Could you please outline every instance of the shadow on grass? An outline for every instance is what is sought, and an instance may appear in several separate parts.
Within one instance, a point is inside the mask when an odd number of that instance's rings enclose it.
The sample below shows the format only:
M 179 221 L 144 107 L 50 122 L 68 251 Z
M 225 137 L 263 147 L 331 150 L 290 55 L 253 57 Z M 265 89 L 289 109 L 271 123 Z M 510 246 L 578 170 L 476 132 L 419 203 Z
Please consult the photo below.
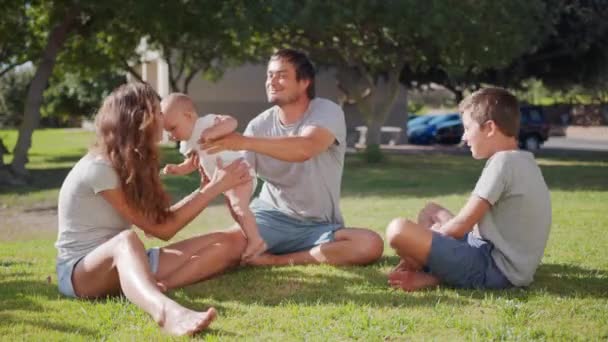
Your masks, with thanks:
M 69 334 L 77 334 L 80 336 L 88 337 L 92 339 L 98 336 L 97 332 L 90 329 L 84 328 L 81 326 L 71 324 L 64 321 L 61 323 L 49 321 L 25 318 L 21 316 L 17 318 L 10 314 L 2 312 L 0 315 L 0 325 L 10 326 L 25 325 L 34 327 L 37 329 L 53 330 Z
M 71 169 L 72 168 L 48 168 L 46 169 L 37 169 L 29 170 L 28 184 L 24 186 L 0 186 L 0 193 L 3 194 L 25 195 L 31 193 L 51 189 L 59 189 L 65 178 Z
M 23 280 L 0 281 L 0 326 L 13 326 L 23 324 L 43 329 L 54 330 L 66 333 L 76 333 L 92 337 L 96 337 L 96 332 L 82 327 L 64 322 L 60 323 L 41 319 L 31 319 L 27 317 L 31 314 L 45 312 L 45 307 L 39 303 L 47 301 L 56 301 L 59 297 L 56 285 L 41 281 Z M 18 317 L 10 313 L 11 311 L 27 311 L 27 315 L 20 314 Z M 16 276 L 20 274 L 12 272 L 10 276 Z
M 531 293 L 540 292 L 546 292 L 567 298 L 573 297 L 580 298 L 593 298 L 604 299 L 608 298 L 608 271 L 583 268 L 575 265 L 561 264 L 542 264 L 539 268 L 535 277 L 535 281 L 529 289 Z
M 393 290 L 387 285 L 387 274 L 379 269 L 379 264 L 365 267 L 345 267 L 333 268 L 329 266 L 304 266 L 261 268 L 242 268 L 217 278 L 179 290 L 184 292 L 184 305 L 190 307 L 194 304 L 187 298 L 211 297 L 210 306 L 225 302 L 235 301 L 248 305 L 275 306 L 290 304 L 313 306 L 319 304 L 338 304 L 353 303 L 373 307 L 385 307 L 434 306 L 439 301 L 457 306 L 467 305 L 471 302 L 466 298 L 455 298 L 431 290 L 422 296 Z M 379 263 L 386 264 L 390 258 L 384 257 Z
M 475 160 L 468 156 L 433 154 L 435 155 L 392 155 L 385 163 L 374 165 L 364 163 L 356 156 L 349 156 L 346 161 L 343 179 L 342 197 L 356 196 L 411 197 L 432 197 L 453 194 L 471 193 L 486 161 Z M 549 153 L 541 155 L 541 168 L 546 182 L 551 190 L 578 191 L 584 190 L 591 191 L 608 191 L 608 179 L 605 175 L 608 171 L 608 152 L 589 152 L 584 154 L 562 153 Z
M 65 163 L 70 162 L 74 164 L 87 153 L 87 149 L 81 149 L 77 153 L 73 153 L 61 155 L 50 155 L 39 153 L 29 153 L 30 159 L 38 158 L 42 159 L 46 163 Z
M 604 299 L 608 298 L 608 271 L 600 270 L 587 269 L 572 265 L 562 264 L 542 264 L 538 269 L 535 275 L 535 281 L 528 287 L 518 288 L 514 288 L 503 290 L 481 290 L 453 289 L 463 295 L 478 299 L 484 299 L 487 293 L 491 293 L 496 297 L 502 297 L 506 299 L 517 299 L 525 301 L 530 298 L 547 294 L 561 298 L 585 298 Z
M 466 194 L 471 192 L 484 166 L 484 161 L 477 161 L 468 156 L 440 154 L 430 155 L 391 155 L 385 163 L 372 165 L 362 162 L 358 156 L 350 155 L 346 158 L 342 190 L 342 197 L 356 196 L 411 197 L 433 197 L 454 194 Z M 569 152 L 546 152 L 540 154 L 541 168 L 550 190 L 579 191 L 608 191 L 608 179 L 605 175 L 608 171 L 608 152 L 573 153 Z M 0 187 L 0 193 L 13 194 L 25 194 L 47 189 L 59 189 L 70 168 L 31 169 L 30 185 L 19 187 Z M 164 177 L 163 181 L 167 190 L 175 201 L 190 193 L 199 186 L 200 178 L 197 172 L 190 175 L 177 177 Z M 182 158 L 173 150 L 163 149 L 164 157 L 161 166 L 168 162 L 178 162 Z M 55 161 L 77 161 L 81 155 L 51 157 Z
M 291 304 L 310 306 L 321 304 L 338 304 L 353 303 L 357 305 L 376 307 L 402 307 L 423 306 L 434 307 L 438 301 L 456 306 L 476 305 L 477 301 L 487 298 L 488 293 L 494 297 L 523 300 L 547 294 L 562 298 L 590 298 L 603 299 L 608 298 L 606 286 L 608 279 L 608 271 L 586 269 L 572 265 L 554 264 L 545 264 L 540 267 L 536 275 L 536 281 L 528 288 L 515 288 L 504 290 L 455 289 L 444 285 L 437 290 L 430 289 L 414 293 L 393 290 L 388 286 L 386 272 L 379 269 L 389 269 L 398 262 L 398 257 L 383 257 L 379 263 L 368 267 L 344 267 L 333 269 L 329 266 L 306 266 L 263 268 L 242 268 L 217 278 L 182 289 L 183 295 L 176 299 L 190 308 L 198 304 L 190 298 L 210 298 L 206 304 L 218 307 L 226 314 L 232 314 L 229 308 L 222 307 L 221 303 L 234 301 L 247 305 L 276 306 Z
M 25 261 L 5 260 L 0 260 L 0 267 L 19 267 L 28 266 L 28 267 L 33 265 L 33 263 Z M 12 274 L 11 272 L 11 276 L 14 276 L 13 272 Z

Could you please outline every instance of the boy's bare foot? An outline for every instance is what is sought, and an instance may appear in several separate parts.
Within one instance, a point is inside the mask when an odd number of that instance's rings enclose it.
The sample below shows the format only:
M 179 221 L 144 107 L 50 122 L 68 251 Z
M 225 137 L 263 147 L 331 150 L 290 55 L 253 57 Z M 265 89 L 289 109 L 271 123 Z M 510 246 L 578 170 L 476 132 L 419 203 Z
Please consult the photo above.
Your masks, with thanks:
M 164 332 L 177 336 L 191 336 L 205 329 L 215 318 L 217 314 L 215 309 L 211 308 L 204 312 L 199 312 L 190 310 L 173 303 L 170 307 L 165 309 L 158 322 Z
M 409 271 L 396 271 L 389 274 L 389 278 L 388 282 L 393 288 L 400 289 L 410 292 L 429 287 L 433 287 L 440 284 L 440 280 L 432 275 L 423 272 Z
M 263 253 L 267 250 L 267 246 L 265 242 L 260 236 L 256 238 L 249 239 L 245 251 L 243 252 L 242 259 L 244 260 L 248 260 L 252 258 L 256 257 Z
M 257 266 L 271 266 L 276 265 L 275 258 L 276 256 L 269 253 L 263 253 L 261 254 L 253 257 L 246 260 L 244 260 L 244 264 L 248 265 Z
M 395 272 L 406 271 L 419 271 L 422 269 L 422 265 L 418 263 L 418 262 L 411 258 L 405 257 L 407 258 L 401 258 L 399 262 L 389 273 L 389 275 Z

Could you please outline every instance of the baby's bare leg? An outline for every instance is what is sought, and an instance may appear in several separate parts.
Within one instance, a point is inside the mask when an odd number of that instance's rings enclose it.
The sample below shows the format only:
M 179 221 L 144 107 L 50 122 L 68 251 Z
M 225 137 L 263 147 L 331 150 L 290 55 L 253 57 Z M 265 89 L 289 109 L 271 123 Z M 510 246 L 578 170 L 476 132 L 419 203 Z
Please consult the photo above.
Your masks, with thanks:
M 249 207 L 251 195 L 253 191 L 253 182 L 250 181 L 225 192 L 225 194 L 230 203 L 232 213 L 236 221 L 239 223 L 247 238 L 247 246 L 243 254 L 243 259 L 247 259 L 251 257 L 256 256 L 264 252 L 267 247 L 260 235 L 256 224 L 255 217 Z

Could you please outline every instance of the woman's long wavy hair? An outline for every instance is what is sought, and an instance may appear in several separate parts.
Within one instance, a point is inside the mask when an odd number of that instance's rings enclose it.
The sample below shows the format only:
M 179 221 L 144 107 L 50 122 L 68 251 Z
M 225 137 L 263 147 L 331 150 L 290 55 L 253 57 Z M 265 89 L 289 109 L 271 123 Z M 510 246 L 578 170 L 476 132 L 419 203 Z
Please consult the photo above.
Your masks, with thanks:
M 171 214 L 169 210 L 170 200 L 161 183 L 159 173 L 159 153 L 157 143 L 160 137 L 160 129 L 161 123 L 159 97 L 155 90 L 148 84 L 140 83 L 127 83 L 114 90 L 104 101 L 96 116 L 97 139 L 93 149 L 108 159 L 118 175 L 121 188 L 130 207 L 141 212 L 148 218 L 157 223 L 165 221 Z

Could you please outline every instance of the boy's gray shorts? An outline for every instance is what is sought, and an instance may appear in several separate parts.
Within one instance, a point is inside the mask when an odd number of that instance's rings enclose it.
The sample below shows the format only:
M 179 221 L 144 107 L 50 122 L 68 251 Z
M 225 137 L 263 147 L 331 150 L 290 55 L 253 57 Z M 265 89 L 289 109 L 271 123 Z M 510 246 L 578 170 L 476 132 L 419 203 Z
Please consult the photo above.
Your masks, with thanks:
M 431 250 L 424 270 L 439 278 L 442 282 L 456 287 L 467 288 L 482 288 L 499 289 L 511 287 L 513 286 L 498 268 L 491 255 L 491 252 L 494 247 L 489 241 L 483 240 L 476 237 L 469 233 L 462 239 L 456 239 L 433 231 Z
M 274 254 L 286 254 L 308 249 L 321 244 L 334 241 L 334 233 L 338 230 L 342 228 L 343 224 L 307 221 L 302 220 L 289 216 L 274 208 L 265 202 L 256 198 L 251 205 L 251 209 L 255 216 L 260 235 L 266 243 L 268 247 L 268 252 Z
M 59 292 L 66 296 L 75 298 L 77 297 L 73 288 L 72 277 L 73 272 L 76 266 L 85 256 L 57 263 L 56 268 Z M 152 273 L 155 274 L 158 270 L 160 249 L 156 247 L 147 250 L 148 262 Z

